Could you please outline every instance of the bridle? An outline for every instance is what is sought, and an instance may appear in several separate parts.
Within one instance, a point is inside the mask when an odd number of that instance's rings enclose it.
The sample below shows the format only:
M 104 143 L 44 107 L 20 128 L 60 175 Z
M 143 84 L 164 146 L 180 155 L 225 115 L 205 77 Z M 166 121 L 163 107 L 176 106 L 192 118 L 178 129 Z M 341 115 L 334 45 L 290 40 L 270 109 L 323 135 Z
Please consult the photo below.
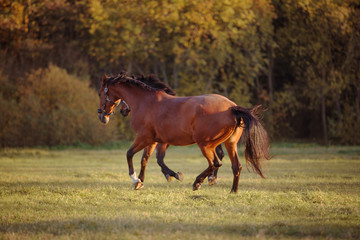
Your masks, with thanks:
M 102 109 L 98 109 L 98 113 L 100 114 L 104 114 L 105 116 L 109 116 L 115 113 L 115 111 L 109 113 L 105 111 L 106 105 L 107 101 L 108 102 L 112 105 L 110 106 L 115 106 L 115 108 L 120 105 L 124 105 L 123 104 L 127 107 L 125 108 L 130 110 L 130 108 L 127 103 L 123 100 L 120 101 L 120 103 L 113 102 L 108 96 L 108 87 L 107 83 L 104 89 L 105 96 L 105 100 Z

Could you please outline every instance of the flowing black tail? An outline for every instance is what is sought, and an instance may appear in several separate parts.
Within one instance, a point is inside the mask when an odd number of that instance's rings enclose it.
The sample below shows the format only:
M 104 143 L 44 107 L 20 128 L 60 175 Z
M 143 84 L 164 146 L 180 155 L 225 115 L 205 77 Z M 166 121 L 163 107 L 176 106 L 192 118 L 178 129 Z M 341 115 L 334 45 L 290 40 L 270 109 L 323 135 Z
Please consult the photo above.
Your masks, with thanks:
M 245 149 L 244 153 L 246 161 L 246 166 L 250 165 L 253 170 L 257 173 L 263 178 L 265 178 L 262 172 L 261 164 L 261 160 L 267 159 L 268 160 L 271 158 L 269 154 L 269 140 L 268 135 L 266 131 L 259 120 L 260 115 L 264 110 L 260 104 L 250 109 L 243 108 L 239 106 L 232 107 L 232 111 L 236 119 L 237 123 L 237 127 L 241 127 L 244 128 L 243 134 L 242 136 L 244 140 L 245 144 Z

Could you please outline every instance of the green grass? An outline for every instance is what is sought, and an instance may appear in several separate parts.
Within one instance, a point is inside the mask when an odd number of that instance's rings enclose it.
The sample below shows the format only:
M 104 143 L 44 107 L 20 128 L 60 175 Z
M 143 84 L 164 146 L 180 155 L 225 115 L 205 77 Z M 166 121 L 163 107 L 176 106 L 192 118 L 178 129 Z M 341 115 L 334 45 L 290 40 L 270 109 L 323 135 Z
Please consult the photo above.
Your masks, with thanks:
M 128 174 L 125 147 L 119 150 L 79 149 L 48 150 L 44 149 L 5 149 L 0 152 L 0 239 L 176 239 L 360 239 L 360 147 L 320 147 L 316 145 L 297 144 L 293 145 L 278 144 L 273 147 L 272 152 L 274 158 L 265 166 L 267 179 L 261 179 L 253 173 L 247 172 L 243 157 L 241 161 L 244 167 L 241 175 L 238 194 L 230 194 L 232 182 L 232 173 L 229 160 L 225 156 L 224 163 L 219 172 L 218 184 L 210 187 L 205 182 L 199 191 L 192 192 L 192 184 L 196 176 L 206 168 L 207 162 L 196 147 L 172 147 L 167 151 L 166 162 L 172 170 L 184 172 L 184 182 L 174 180 L 168 184 L 160 171 L 154 156 L 150 159 L 147 170 L 144 188 L 139 191 L 134 191 Z M 134 163 L 138 173 L 140 153 L 135 156 Z

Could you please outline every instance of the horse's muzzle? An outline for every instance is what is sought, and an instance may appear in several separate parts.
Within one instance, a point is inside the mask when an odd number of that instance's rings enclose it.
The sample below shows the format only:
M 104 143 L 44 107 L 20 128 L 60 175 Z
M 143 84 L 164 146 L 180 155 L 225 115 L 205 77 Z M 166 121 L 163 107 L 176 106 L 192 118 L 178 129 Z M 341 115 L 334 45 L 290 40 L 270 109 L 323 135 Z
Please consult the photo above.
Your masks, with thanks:
M 109 117 L 107 117 L 103 114 L 99 114 L 101 115 L 98 115 L 99 120 L 103 123 L 106 124 L 109 122 Z

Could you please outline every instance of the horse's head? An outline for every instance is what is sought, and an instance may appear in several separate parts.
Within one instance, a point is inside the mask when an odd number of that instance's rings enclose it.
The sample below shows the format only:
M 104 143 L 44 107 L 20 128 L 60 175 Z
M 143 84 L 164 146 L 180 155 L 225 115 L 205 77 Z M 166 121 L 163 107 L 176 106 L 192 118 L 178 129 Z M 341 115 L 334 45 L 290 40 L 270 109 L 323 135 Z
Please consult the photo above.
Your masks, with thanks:
M 131 110 L 129 106 L 125 101 L 114 96 L 114 91 L 109 92 L 108 76 L 104 75 L 102 80 L 102 84 L 99 91 L 99 98 L 100 102 L 99 105 L 98 114 L 99 120 L 105 124 L 107 124 L 109 120 L 109 116 L 113 114 L 116 107 L 120 105 L 120 112 L 125 118 L 129 114 Z
M 100 102 L 99 104 L 98 115 L 99 119 L 102 123 L 107 124 L 109 120 L 109 116 L 114 113 L 115 108 L 120 104 L 121 99 L 118 99 L 115 97 L 113 92 L 109 91 L 108 80 L 108 76 L 104 75 L 102 80 L 102 84 L 99 91 L 99 98 Z

